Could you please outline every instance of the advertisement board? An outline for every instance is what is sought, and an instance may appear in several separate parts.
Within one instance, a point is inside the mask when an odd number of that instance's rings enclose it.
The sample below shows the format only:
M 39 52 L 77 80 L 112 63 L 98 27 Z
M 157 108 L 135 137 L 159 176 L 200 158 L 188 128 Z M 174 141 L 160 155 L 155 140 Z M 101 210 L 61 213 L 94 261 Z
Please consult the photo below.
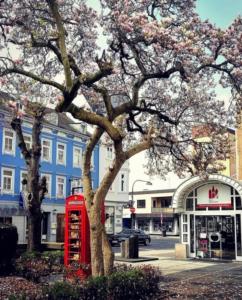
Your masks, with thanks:
M 230 187 L 226 185 L 220 184 L 209 184 L 201 187 L 197 189 L 197 208 L 214 207 L 214 208 L 223 207 L 230 208 L 232 207 Z

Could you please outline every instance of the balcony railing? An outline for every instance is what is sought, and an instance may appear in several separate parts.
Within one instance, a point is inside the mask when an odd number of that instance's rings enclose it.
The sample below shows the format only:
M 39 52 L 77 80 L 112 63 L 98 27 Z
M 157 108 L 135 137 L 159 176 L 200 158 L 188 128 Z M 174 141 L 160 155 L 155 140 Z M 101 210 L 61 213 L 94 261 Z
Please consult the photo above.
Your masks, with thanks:
M 160 208 L 152 208 L 151 211 L 153 213 L 157 213 L 172 214 L 173 212 L 173 208 L 166 207 L 162 207 Z

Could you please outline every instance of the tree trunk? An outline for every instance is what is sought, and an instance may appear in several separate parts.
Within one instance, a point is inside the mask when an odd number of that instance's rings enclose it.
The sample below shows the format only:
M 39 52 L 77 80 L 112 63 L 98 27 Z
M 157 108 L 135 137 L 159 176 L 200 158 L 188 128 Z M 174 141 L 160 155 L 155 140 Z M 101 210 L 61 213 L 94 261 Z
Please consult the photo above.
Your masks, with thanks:
M 112 249 L 108 239 L 108 237 L 105 230 L 105 226 L 103 224 L 102 241 L 102 250 L 103 254 L 104 270 L 104 274 L 107 275 L 111 274 L 113 270 L 114 258 L 114 254 L 112 251 Z
M 92 276 L 96 277 L 97 276 L 102 276 L 104 273 L 103 254 L 101 250 L 102 250 L 102 235 L 103 227 L 101 223 L 101 210 L 97 209 L 96 205 L 93 205 L 90 210 L 89 216 L 90 228 L 90 240 L 91 256 Z
M 28 225 L 28 251 L 41 251 L 41 212 L 39 209 L 39 212 L 35 211 L 35 213 L 31 213 L 29 214 Z
M 28 250 L 31 251 L 41 251 L 41 223 L 42 219 L 41 210 L 41 204 L 39 192 L 40 192 L 39 181 L 39 174 L 38 169 L 36 166 L 38 162 L 34 161 L 31 166 L 28 176 L 28 188 L 29 196 L 28 194 L 29 199 L 28 214 L 29 218 L 28 223 Z

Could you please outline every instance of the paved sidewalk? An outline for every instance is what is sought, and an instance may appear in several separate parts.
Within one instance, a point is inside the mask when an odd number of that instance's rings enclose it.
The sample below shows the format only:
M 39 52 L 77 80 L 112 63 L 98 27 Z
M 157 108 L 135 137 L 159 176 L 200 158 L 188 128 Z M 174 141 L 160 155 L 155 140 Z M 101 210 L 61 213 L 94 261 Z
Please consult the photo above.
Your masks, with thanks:
M 158 250 L 140 251 L 139 256 L 152 257 L 157 257 L 158 260 L 139 263 L 134 263 L 133 266 L 144 265 L 151 265 L 160 268 L 164 277 L 161 283 L 161 288 L 162 292 L 159 299 L 181 299 L 179 300 L 191 299 L 208 300 L 213 299 L 242 300 L 242 262 L 232 262 L 206 261 L 193 259 L 181 260 L 175 260 L 174 249 L 167 249 L 165 250 Z

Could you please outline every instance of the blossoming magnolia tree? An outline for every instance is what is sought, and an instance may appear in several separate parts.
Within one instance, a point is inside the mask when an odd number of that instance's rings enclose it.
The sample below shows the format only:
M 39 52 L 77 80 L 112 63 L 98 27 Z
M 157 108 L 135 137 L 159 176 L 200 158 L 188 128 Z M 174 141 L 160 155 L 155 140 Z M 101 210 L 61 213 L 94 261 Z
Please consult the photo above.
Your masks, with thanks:
M 241 17 L 237 18 L 227 30 L 218 29 L 207 21 L 202 22 L 196 13 L 194 0 L 101 0 L 101 8 L 98 12 L 90 8 L 84 0 L 21 0 L 5 0 L 0 2 L 1 50 L 0 70 L 2 89 L 9 90 L 13 93 L 22 93 L 29 98 L 34 96 L 27 87 L 43 88 L 43 97 L 51 97 L 56 100 L 56 112 L 68 112 L 75 118 L 95 126 L 95 130 L 90 138 L 85 151 L 83 173 L 83 184 L 91 231 L 91 250 L 92 272 L 94 276 L 110 272 L 113 264 L 113 255 L 100 219 L 100 207 L 112 183 L 124 162 L 141 151 L 148 150 L 150 172 L 158 172 L 164 174 L 169 170 L 174 170 L 181 174 L 191 168 L 191 147 L 195 147 L 197 155 L 196 164 L 200 161 L 206 170 L 210 169 L 216 158 L 224 158 L 224 147 L 223 128 L 225 117 L 222 104 L 217 100 L 213 90 L 218 77 L 224 87 L 233 86 L 234 94 L 239 94 L 242 77 L 241 64 Z M 101 138 L 114 146 L 115 158 L 96 191 L 92 189 L 90 163 L 92 151 Z M 192 127 L 205 124 L 214 129 L 207 147 L 192 138 Z M 98 46 L 98 39 L 101 34 L 106 41 L 103 47 Z M 211 164 L 206 164 L 204 157 L 209 157 Z M 81 96 L 85 98 L 86 104 L 79 100 Z

